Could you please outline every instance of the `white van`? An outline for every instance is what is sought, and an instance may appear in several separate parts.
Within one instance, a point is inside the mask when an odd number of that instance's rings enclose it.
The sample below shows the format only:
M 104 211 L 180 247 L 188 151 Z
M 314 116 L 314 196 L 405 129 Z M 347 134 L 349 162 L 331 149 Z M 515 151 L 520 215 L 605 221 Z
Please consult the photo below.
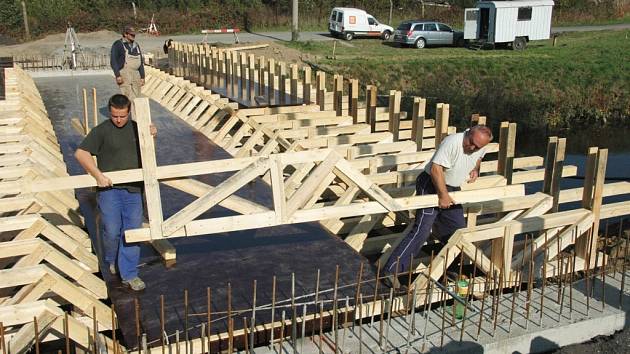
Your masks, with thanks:
M 371 15 L 360 9 L 337 7 L 332 10 L 329 20 L 329 30 L 332 36 L 340 36 L 344 39 L 350 41 L 356 36 L 379 37 L 385 40 L 389 40 L 393 32 L 393 28 L 387 25 L 381 24 Z

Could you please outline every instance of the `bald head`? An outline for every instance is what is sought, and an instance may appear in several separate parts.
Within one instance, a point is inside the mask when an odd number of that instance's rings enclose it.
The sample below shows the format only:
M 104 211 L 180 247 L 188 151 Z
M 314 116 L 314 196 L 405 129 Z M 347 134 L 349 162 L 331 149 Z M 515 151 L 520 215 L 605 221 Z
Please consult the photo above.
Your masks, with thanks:
M 476 125 L 468 130 L 465 135 L 463 142 L 463 148 L 465 153 L 471 154 L 479 150 L 484 147 L 491 142 L 493 138 L 492 131 L 487 126 L 483 125 Z

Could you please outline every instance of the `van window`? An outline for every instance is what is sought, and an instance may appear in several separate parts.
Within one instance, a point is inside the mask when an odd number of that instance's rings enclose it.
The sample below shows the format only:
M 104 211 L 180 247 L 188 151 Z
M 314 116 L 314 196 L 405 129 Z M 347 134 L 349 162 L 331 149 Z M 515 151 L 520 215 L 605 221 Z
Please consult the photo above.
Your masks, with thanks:
M 397 28 L 397 30 L 404 31 L 409 31 L 411 27 L 411 23 L 401 23 Z
M 527 21 L 531 20 L 532 16 L 532 7 L 521 7 L 519 8 L 518 9 L 518 21 Z
M 424 31 L 437 31 L 437 27 L 435 23 L 426 23 L 428 24 L 424 24 Z
M 343 23 L 343 12 L 338 12 L 337 15 L 337 22 L 339 22 Z
M 331 15 L 331 16 L 330 20 L 333 21 L 335 21 L 337 15 L 337 11 L 333 11 Z
M 368 24 L 371 25 L 376 25 L 377 23 L 375 19 L 371 17 L 368 17 Z
M 356 24 L 356 16 L 349 16 L 349 24 Z

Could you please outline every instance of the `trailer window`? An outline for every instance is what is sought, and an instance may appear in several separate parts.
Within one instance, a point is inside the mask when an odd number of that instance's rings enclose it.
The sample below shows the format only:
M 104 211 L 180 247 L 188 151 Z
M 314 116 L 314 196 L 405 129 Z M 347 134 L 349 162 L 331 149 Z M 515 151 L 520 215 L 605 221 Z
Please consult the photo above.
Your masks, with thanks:
M 532 14 L 532 7 L 520 7 L 522 8 L 518 8 L 518 21 L 527 21 L 531 20 Z
M 466 21 L 477 21 L 477 19 L 478 11 L 474 10 L 472 11 L 466 11 Z

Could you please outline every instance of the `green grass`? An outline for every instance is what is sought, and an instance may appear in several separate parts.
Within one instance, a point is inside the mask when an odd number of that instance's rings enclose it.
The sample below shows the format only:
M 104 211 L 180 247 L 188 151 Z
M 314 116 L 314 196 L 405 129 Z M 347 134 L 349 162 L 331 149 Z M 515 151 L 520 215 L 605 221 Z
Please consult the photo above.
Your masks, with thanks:
M 628 125 L 630 117 L 630 67 L 630 31 L 594 32 L 564 34 L 558 38 L 557 46 L 553 48 L 551 40 L 530 42 L 526 50 L 520 52 L 504 49 L 475 51 L 463 48 L 444 47 L 422 49 L 398 48 L 378 40 L 363 39 L 338 43 L 334 60 L 328 59 L 334 45 L 330 42 L 311 42 L 287 43 L 288 46 L 315 56 L 317 64 L 348 77 L 358 78 L 362 84 L 376 84 L 382 93 L 390 89 L 402 89 L 404 95 L 428 97 L 430 103 L 449 102 L 454 117 L 465 117 L 477 112 L 487 114 L 493 121 L 512 120 L 531 126 L 545 126 L 564 127 L 608 123 Z

